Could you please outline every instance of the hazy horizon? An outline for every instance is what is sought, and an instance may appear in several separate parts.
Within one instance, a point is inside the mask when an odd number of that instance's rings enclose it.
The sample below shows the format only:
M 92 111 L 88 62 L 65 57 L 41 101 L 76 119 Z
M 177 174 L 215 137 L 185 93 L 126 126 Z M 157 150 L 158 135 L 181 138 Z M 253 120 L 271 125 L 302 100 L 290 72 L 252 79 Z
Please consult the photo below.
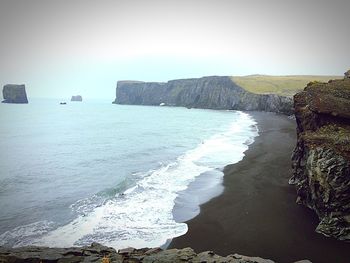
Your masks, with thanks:
M 118 80 L 165 81 L 181 78 L 194 78 L 213 75 L 233 75 L 237 76 L 257 74 L 272 75 L 342 75 L 350 66 L 350 55 L 348 51 L 350 20 L 347 13 L 350 8 L 350 2 L 309 0 L 305 1 L 227 1 L 166 1 L 152 0 L 147 2 L 135 0 L 103 1 L 75 1 L 5 0 L 0 2 L 0 33 L 3 39 L 0 52 L 0 85 L 11 83 L 26 84 L 28 97 L 70 98 L 73 94 L 81 94 L 84 98 L 113 99 L 115 95 L 115 88 Z

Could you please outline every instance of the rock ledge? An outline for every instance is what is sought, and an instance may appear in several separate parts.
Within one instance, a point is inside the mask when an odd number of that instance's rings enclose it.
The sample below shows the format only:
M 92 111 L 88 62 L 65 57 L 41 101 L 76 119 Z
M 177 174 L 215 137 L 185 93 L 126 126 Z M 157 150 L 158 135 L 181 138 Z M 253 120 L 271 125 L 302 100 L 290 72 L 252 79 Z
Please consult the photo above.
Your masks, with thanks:
M 199 263 L 225 263 L 274 263 L 274 261 L 257 257 L 249 257 L 236 254 L 224 257 L 217 255 L 211 251 L 208 251 L 197 254 L 191 248 L 163 250 L 159 248 L 148 248 L 140 249 L 128 248 L 117 251 L 113 248 L 107 247 L 97 243 L 92 243 L 91 246 L 66 248 L 31 247 L 11 248 L 0 247 L 0 262 L 13 262 L 20 263 L 29 262 L 33 263 L 48 262 L 52 263 L 55 262 L 59 263 L 70 262 L 86 262 L 119 263 L 128 262 L 136 263 L 140 262 L 151 263 L 171 262 L 178 263 L 188 262 Z M 309 260 L 297 261 L 300 263 L 311 263 Z

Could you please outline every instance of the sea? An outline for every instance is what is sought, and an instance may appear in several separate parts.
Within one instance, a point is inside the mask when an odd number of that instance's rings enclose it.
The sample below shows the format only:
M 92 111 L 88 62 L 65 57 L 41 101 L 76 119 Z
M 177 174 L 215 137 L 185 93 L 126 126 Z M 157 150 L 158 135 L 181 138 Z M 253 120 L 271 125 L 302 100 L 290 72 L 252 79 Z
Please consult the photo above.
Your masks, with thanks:
M 86 245 L 96 242 L 118 249 L 128 247 L 152 247 L 165 246 L 174 238 L 185 234 L 188 228 L 185 222 L 199 214 L 201 205 L 223 192 L 223 169 L 226 165 L 239 162 L 258 133 L 256 122 L 249 114 L 237 111 L 190 109 L 180 107 L 116 105 L 104 100 L 86 100 L 82 102 L 69 102 L 65 105 L 60 105 L 60 100 L 50 99 L 31 99 L 29 104 L 0 104 L 0 245 L 15 247 L 30 245 L 41 245 L 53 247 L 65 247 Z

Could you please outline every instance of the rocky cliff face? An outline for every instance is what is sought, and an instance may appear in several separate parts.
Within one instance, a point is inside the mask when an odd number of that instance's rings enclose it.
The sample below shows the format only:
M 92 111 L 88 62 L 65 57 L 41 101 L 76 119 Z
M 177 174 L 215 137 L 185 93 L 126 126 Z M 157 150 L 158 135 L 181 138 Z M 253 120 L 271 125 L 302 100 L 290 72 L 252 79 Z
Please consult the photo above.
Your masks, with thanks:
M 271 94 L 265 95 L 254 94 L 246 91 L 235 83 L 228 77 L 213 76 L 194 79 L 189 79 L 173 80 L 166 83 L 150 82 L 124 81 L 120 81 L 117 83 L 115 104 L 121 104 L 148 105 L 159 105 L 163 103 L 170 106 L 179 106 L 199 108 L 222 109 L 266 111 L 288 114 L 292 114 L 292 99 L 290 98 Z
M 211 251 L 202 252 L 198 254 L 194 252 L 191 248 L 163 250 L 159 248 L 148 249 L 150 248 L 138 249 L 128 248 L 117 251 L 112 248 L 101 245 L 97 243 L 94 243 L 90 246 L 66 248 L 29 247 L 16 248 L 12 249 L 3 247 L 0 247 L 0 262 L 7 262 L 26 263 L 31 262 L 35 263 L 44 262 L 77 262 L 98 262 L 107 263 L 111 262 L 120 263 L 124 262 L 129 263 L 131 262 L 136 263 L 140 262 L 157 263 L 171 262 L 176 263 L 189 262 L 198 263 L 202 262 L 213 263 L 269 263 L 274 263 L 274 261 L 257 257 L 249 257 L 236 254 L 224 257 L 217 255 Z M 312 263 L 307 260 L 303 260 L 294 263 Z
M 3 96 L 4 100 L 1 102 L 4 103 L 28 103 L 27 95 L 26 94 L 25 85 L 20 85 L 8 84 L 3 87 Z
M 316 231 L 328 236 L 334 237 L 341 240 L 350 240 L 350 75 L 348 70 L 343 80 L 332 80 L 327 83 L 311 83 L 301 92 L 294 96 L 294 102 L 298 140 L 292 159 L 292 163 L 294 171 L 290 183 L 295 184 L 297 191 L 297 202 L 315 210 L 320 220 Z

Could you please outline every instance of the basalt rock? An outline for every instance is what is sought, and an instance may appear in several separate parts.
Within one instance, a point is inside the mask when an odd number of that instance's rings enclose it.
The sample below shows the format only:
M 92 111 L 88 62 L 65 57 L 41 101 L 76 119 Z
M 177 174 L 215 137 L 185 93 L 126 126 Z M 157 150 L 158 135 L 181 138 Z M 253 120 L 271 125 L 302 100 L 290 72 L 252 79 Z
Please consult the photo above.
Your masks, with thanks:
M 147 248 L 139 249 L 129 248 L 116 251 L 115 249 L 101 245 L 94 242 L 91 246 L 66 248 L 31 247 L 11 248 L 0 247 L 0 263 L 6 262 L 27 263 L 32 263 L 49 262 L 53 263 L 76 262 L 82 262 L 86 263 L 90 262 L 115 263 L 136 263 L 140 262 L 149 263 L 160 263 L 165 262 L 180 263 L 187 262 L 198 263 L 202 262 L 215 263 L 274 263 L 274 261 L 257 257 L 249 257 L 236 254 L 224 257 L 217 255 L 211 251 L 202 252 L 198 254 L 194 252 L 191 248 L 163 250 L 159 248 L 155 248 L 151 249 Z M 312 263 L 303 259 L 302 263 Z
M 77 96 L 72 96 L 71 99 L 71 101 L 77 101 L 81 102 L 82 100 L 82 96 L 80 95 L 75 95 Z
M 200 108 L 257 111 L 267 111 L 287 114 L 289 115 L 293 113 L 292 98 L 280 96 L 273 94 L 266 94 L 262 95 L 250 93 L 234 83 L 230 77 L 220 76 L 212 76 L 195 79 L 186 79 L 172 80 L 165 83 L 155 82 L 121 81 L 117 83 L 115 104 L 148 105 L 157 105 L 180 106 L 191 108 Z
M 310 82 L 304 90 L 294 96 L 295 115 L 297 124 L 297 144 L 292 157 L 293 176 L 290 180 L 290 184 L 295 184 L 297 191 L 297 203 L 305 205 L 316 212 L 320 221 L 315 231 L 342 240 L 350 240 L 350 79 L 348 70 L 343 80 L 332 80 L 327 83 Z
M 344 73 L 345 78 L 350 78 L 350 70 L 348 70 L 348 71 Z
M 2 103 L 18 103 L 22 104 L 24 103 L 28 103 L 27 94 L 26 95 L 25 85 L 18 85 L 12 84 L 8 84 L 3 87 L 3 95 L 4 101 L 3 99 Z

